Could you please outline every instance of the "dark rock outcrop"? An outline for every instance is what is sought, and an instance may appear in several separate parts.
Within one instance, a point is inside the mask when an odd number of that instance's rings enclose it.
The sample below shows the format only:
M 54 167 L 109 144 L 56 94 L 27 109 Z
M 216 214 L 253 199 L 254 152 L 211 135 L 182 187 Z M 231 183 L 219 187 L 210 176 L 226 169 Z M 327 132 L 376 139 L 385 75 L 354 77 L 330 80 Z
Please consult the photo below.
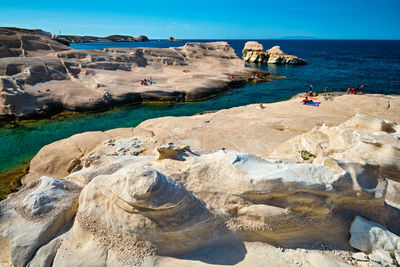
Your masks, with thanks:
M 145 42 L 150 41 L 147 36 L 143 35 L 141 35 L 137 37 L 134 39 L 138 42 Z
M 71 43 L 80 43 L 101 42 L 144 42 L 149 41 L 148 37 L 144 35 L 140 35 L 140 36 L 135 38 L 135 37 L 123 35 L 112 35 L 105 37 L 86 36 L 66 35 L 60 35 L 58 37 Z

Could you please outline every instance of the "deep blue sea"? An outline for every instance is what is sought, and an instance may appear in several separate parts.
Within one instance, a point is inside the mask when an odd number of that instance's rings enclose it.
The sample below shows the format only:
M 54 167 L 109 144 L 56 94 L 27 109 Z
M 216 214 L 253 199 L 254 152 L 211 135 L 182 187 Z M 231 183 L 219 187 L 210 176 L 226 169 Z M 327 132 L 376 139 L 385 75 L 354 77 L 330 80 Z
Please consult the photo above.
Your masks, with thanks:
M 333 90 L 342 90 L 363 83 L 367 86 L 366 91 L 371 93 L 400 94 L 400 40 L 301 40 L 255 40 L 264 45 L 264 50 L 278 44 L 285 53 L 295 55 L 308 61 L 308 66 L 266 65 L 256 65 L 257 67 L 268 71 L 273 74 L 285 76 L 290 80 L 259 85 L 261 92 L 269 92 L 264 95 L 270 97 L 269 91 L 272 90 L 272 97 L 288 96 L 306 90 L 311 83 L 315 89 L 323 90 L 327 86 Z M 181 46 L 188 42 L 209 42 L 217 40 L 189 40 L 174 42 L 169 42 L 165 40 L 158 41 L 125 43 L 101 43 L 71 44 L 74 49 L 94 49 L 124 47 L 157 47 L 164 48 L 174 46 Z M 241 52 L 247 40 L 226 40 L 235 50 L 238 56 L 242 56 Z M 255 101 L 250 99 L 250 103 Z
M 277 79 L 267 83 L 255 84 L 251 83 L 247 85 L 211 99 L 201 102 L 151 106 L 147 105 L 132 106 L 114 109 L 104 113 L 84 114 L 42 120 L 38 122 L 25 123 L 15 127 L 6 127 L 0 128 L 0 172 L 14 167 L 29 160 L 45 145 L 60 139 L 82 132 L 134 126 L 147 119 L 165 116 L 185 116 L 209 110 L 216 110 L 253 103 L 261 101 L 265 103 L 284 100 L 297 93 L 306 91 L 311 83 L 316 90 L 322 91 L 327 85 L 331 91 L 344 90 L 362 83 L 366 86 L 364 92 L 371 93 L 400 94 L 400 41 L 346 40 L 258 40 L 267 49 L 278 44 L 284 52 L 298 56 L 308 61 L 307 66 L 253 65 L 277 75 L 286 76 L 288 79 Z M 94 49 L 122 47 L 159 47 L 182 46 L 188 41 L 169 42 L 165 40 L 140 43 L 105 43 L 71 44 L 74 49 Z M 227 40 L 240 57 L 246 40 Z M 203 42 L 216 40 L 189 40 Z

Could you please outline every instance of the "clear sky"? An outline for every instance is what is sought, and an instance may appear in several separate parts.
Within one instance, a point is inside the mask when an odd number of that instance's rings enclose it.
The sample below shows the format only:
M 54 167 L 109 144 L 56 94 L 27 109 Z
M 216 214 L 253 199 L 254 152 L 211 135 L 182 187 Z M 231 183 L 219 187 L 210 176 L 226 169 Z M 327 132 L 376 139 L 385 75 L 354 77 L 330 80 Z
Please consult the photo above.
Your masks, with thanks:
M 33 0 L 0 0 L 0 26 L 11 26 L 27 28 L 38 28 L 57 33 L 83 35 L 105 36 L 113 34 L 122 34 L 136 36 L 142 34 L 146 35 L 151 39 L 163 39 L 173 36 L 178 39 L 261 39 L 278 38 L 288 36 L 305 36 L 329 39 L 400 39 L 400 0 L 261 0 L 243 1 L 233 0 L 229 1 L 207 0 L 143 0 L 139 1 L 131 0 L 86 1 L 82 0 L 53 0 L 49 1 Z

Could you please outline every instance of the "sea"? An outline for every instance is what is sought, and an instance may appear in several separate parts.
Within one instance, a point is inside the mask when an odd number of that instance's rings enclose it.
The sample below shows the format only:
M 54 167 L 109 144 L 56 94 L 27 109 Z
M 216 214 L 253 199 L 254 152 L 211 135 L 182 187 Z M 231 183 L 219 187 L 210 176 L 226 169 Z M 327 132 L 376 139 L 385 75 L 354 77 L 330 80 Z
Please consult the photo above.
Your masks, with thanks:
M 247 64 L 248 66 L 263 69 L 273 74 L 286 77 L 286 79 L 275 79 L 269 82 L 255 84 L 251 83 L 208 100 L 199 102 L 158 105 L 134 105 L 117 108 L 101 113 L 86 113 L 64 116 L 60 116 L 56 118 L 22 123 L 16 126 L 5 126 L 0 128 L 0 172 L 4 172 L 27 162 L 45 145 L 81 132 L 105 130 L 122 127 L 133 127 L 145 120 L 158 117 L 169 116 L 187 116 L 206 111 L 223 109 L 260 102 L 267 103 L 285 100 L 298 93 L 307 91 L 311 84 L 315 90 L 322 92 L 327 86 L 329 91 L 344 91 L 349 87 L 355 87 L 364 83 L 364 93 L 400 94 L 400 41 L 388 40 L 281 40 L 253 40 L 259 42 L 267 49 L 278 44 L 285 53 L 295 55 L 308 61 L 308 65 L 299 66 Z M 209 42 L 218 40 L 183 40 L 175 42 L 170 42 L 166 40 L 155 40 L 150 42 L 106 43 L 92 43 L 72 44 L 72 48 L 79 49 L 154 47 L 164 48 L 174 46 L 181 46 L 188 42 Z M 238 56 L 243 56 L 241 52 L 247 40 L 220 40 L 226 41 L 233 47 Z

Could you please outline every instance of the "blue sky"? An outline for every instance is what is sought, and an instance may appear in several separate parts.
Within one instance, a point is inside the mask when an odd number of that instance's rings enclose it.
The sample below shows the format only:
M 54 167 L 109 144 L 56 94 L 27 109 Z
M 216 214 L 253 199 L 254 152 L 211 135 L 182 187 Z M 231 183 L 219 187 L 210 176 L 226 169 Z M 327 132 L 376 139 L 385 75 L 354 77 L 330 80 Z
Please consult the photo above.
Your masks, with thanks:
M 182 39 L 259 39 L 278 38 L 288 36 L 308 36 L 329 39 L 400 39 L 400 0 L 263 0 L 243 1 L 233 0 L 229 1 L 207 0 L 171 0 L 133 1 L 112 0 L 84 1 L 70 0 L 66 1 L 0 0 L 0 26 L 11 26 L 27 28 L 38 28 L 57 33 L 83 35 L 106 36 L 112 34 L 123 34 L 135 36 L 142 34 L 146 35 L 151 39 L 164 39 L 170 36 Z

